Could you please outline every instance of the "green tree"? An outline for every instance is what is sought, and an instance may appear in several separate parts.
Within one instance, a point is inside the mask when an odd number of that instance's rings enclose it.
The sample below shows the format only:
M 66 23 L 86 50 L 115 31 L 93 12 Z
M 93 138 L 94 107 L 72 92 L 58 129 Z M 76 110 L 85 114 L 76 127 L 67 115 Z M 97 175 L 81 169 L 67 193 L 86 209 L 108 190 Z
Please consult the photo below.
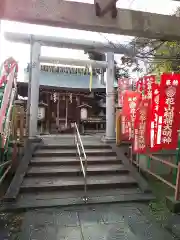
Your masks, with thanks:
M 168 72 L 172 71 L 175 72 L 179 72 L 180 70 L 180 41 L 167 41 L 163 39 L 157 40 L 153 40 L 145 38 L 134 38 L 130 43 L 129 45 L 135 50 L 132 52 L 131 61 L 136 61 L 140 60 L 148 62 L 148 68 L 149 66 L 148 72 L 151 73 L 155 73 L 159 75 L 162 72 Z M 178 17 L 180 17 L 180 8 L 178 8 L 175 13 L 174 15 Z
M 166 42 L 158 49 L 157 50 L 154 56 L 152 63 L 153 64 L 155 68 L 155 72 L 159 74 L 159 73 L 164 72 L 171 72 L 171 71 L 175 72 L 179 72 L 180 70 L 180 43 L 179 41 L 175 41 L 169 42 L 170 41 Z

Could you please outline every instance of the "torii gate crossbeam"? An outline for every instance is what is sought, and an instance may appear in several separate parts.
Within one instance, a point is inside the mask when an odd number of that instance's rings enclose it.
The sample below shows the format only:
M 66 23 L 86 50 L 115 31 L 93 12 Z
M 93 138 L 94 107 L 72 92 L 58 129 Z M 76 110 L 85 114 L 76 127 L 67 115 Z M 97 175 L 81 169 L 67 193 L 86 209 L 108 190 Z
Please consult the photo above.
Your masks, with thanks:
M 5 39 L 9 41 L 20 43 L 30 44 L 31 40 L 32 39 L 41 43 L 41 46 L 46 46 L 62 48 L 78 49 L 82 50 L 91 51 L 93 50 L 101 52 L 113 52 L 119 54 L 123 54 L 129 56 L 135 56 L 138 52 L 135 47 L 126 45 L 124 44 L 117 44 L 105 43 L 92 40 L 77 39 L 73 39 L 61 37 L 45 36 L 40 35 L 36 35 L 21 33 L 9 32 L 5 32 L 4 35 Z
M 118 9 L 116 18 L 113 18 L 108 14 L 102 17 L 97 17 L 95 13 L 95 9 L 93 4 L 82 3 L 69 1 L 57 0 L 33 0 L 1 0 L 0 15 L 0 19 L 4 19 L 24 22 L 62 27 L 87 30 L 92 31 L 111 33 L 133 36 L 145 37 L 154 39 L 173 40 L 180 40 L 180 30 L 179 32 L 180 19 L 177 17 L 144 12 L 125 9 Z

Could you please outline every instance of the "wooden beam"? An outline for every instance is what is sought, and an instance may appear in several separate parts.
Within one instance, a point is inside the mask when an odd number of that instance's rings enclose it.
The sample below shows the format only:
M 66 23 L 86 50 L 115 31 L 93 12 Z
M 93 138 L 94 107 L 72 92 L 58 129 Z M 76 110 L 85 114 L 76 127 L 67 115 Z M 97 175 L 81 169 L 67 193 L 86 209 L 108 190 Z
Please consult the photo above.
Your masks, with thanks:
M 110 33 L 134 36 L 145 37 L 154 39 L 173 40 L 180 40 L 180 32 L 179 27 L 180 23 L 180 19 L 174 16 L 169 16 L 145 12 L 129 10 L 127 9 L 118 9 L 117 18 L 114 19 L 107 15 L 102 18 L 96 17 L 94 5 L 85 3 L 80 3 L 68 1 L 51 0 L 51 4 L 48 0 L 1 0 L 0 18 L 3 19 L 18 21 L 52 26 L 63 27 L 93 31 Z

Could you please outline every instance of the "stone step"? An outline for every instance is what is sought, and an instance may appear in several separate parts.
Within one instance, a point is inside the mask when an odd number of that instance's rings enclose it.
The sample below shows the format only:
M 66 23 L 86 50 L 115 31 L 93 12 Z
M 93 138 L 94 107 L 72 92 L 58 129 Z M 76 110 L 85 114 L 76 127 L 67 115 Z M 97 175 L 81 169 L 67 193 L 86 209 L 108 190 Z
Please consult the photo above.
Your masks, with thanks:
M 54 135 L 54 137 L 47 136 L 41 136 L 42 140 L 45 146 L 46 145 L 62 145 L 60 146 L 67 145 L 75 145 L 74 139 L 74 135 L 68 136 L 67 134 L 66 137 L 63 133 L 63 135 Z M 83 143 L 84 146 L 90 145 L 94 146 L 103 145 L 109 145 L 100 141 L 101 137 L 99 136 L 97 137 L 96 135 L 90 136 L 86 136 L 88 135 L 82 136 L 81 134 L 81 139 Z
M 33 157 L 30 163 L 30 165 L 35 166 L 55 166 L 72 165 L 76 165 L 80 166 L 80 162 L 79 158 L 73 157 L 61 157 L 56 156 L 54 157 Z M 88 164 L 88 165 L 99 164 L 117 164 L 121 164 L 121 160 L 118 160 L 116 156 L 88 156 L 87 160 Z
M 64 199 L 84 196 L 84 191 L 82 190 L 61 191 L 56 190 L 58 191 L 53 191 L 47 192 L 49 191 L 37 192 L 28 192 L 20 193 L 18 200 L 32 201 L 35 200 L 41 200 Z M 87 196 L 90 197 L 107 196 L 111 196 L 124 195 L 142 193 L 142 192 L 139 188 L 135 187 L 131 187 L 133 188 L 122 189 L 118 188 L 111 189 L 107 191 L 107 189 L 98 190 L 96 189 L 92 190 L 90 188 L 87 192 Z
M 41 145 L 39 149 L 65 149 L 63 150 L 68 149 L 76 149 L 76 145 L 74 144 L 56 144 L 58 145 L 54 144 L 43 144 L 45 145 Z M 112 149 L 111 146 L 110 146 L 106 144 L 102 144 L 100 145 L 96 143 L 94 144 L 84 145 L 84 149 L 86 150 L 87 149 L 100 149 L 98 150 L 105 149 Z
M 80 164 L 79 166 L 75 165 L 71 165 L 69 166 L 53 166 L 49 167 L 49 166 L 34 167 L 30 167 L 26 175 L 29 176 L 37 176 L 41 177 L 46 176 L 68 176 L 66 175 L 75 176 L 82 175 L 82 170 Z M 92 175 L 105 174 L 111 174 L 115 173 L 126 174 L 130 172 L 121 164 L 108 165 L 104 164 L 105 165 L 92 165 L 87 167 L 87 174 L 88 176 Z
M 76 149 L 38 149 L 34 154 L 33 156 L 40 156 L 44 157 L 51 156 L 76 156 Z M 86 149 L 85 152 L 87 156 L 104 156 L 102 155 L 109 156 L 114 156 L 117 154 L 110 149 Z
M 24 180 L 21 186 L 21 192 L 43 191 L 65 190 L 78 189 L 84 189 L 84 179 L 81 175 L 81 177 L 59 177 L 56 176 L 52 177 L 28 177 L 24 178 Z M 96 189 L 96 188 L 100 189 L 107 188 L 105 189 L 114 188 L 125 188 L 135 186 L 137 186 L 137 181 L 136 183 L 135 179 L 128 175 L 118 175 L 113 174 L 113 175 L 91 176 L 87 176 L 87 185 L 88 189 Z
M 58 191 L 44 192 L 24 193 L 20 193 L 18 198 L 16 202 L 12 203 L 7 202 L 1 205 L 1 211 L 20 210 L 35 209 L 45 207 L 43 208 L 52 207 L 63 207 L 61 206 L 67 207 L 77 205 L 77 207 L 84 204 L 84 200 L 83 199 L 84 195 L 84 191 L 74 191 Z M 108 204 L 115 203 L 129 203 L 134 204 L 135 202 L 140 203 L 147 203 L 155 199 L 155 198 L 151 193 L 147 194 L 142 193 L 138 189 L 134 188 L 130 188 L 128 189 L 115 189 L 115 191 L 106 189 L 102 190 L 92 190 L 94 191 L 88 190 L 87 195 L 88 199 L 86 204 L 100 204 L 104 203 Z

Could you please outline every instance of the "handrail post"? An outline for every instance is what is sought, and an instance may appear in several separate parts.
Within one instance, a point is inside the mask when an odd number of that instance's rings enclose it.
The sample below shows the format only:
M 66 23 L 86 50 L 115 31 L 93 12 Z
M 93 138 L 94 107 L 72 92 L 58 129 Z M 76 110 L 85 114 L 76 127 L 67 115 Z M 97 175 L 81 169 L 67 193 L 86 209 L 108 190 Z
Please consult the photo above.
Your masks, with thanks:
M 176 182 L 175 197 L 175 200 L 178 201 L 179 200 L 180 186 L 180 163 L 178 163 L 178 169 L 177 173 Z
M 84 199 L 86 203 L 87 201 L 87 158 L 85 155 L 85 190 L 84 188 L 85 192 L 85 198 Z
M 75 131 L 75 140 L 76 150 L 77 156 L 79 153 L 80 164 L 83 172 L 84 180 L 84 195 L 83 199 L 86 204 L 87 200 L 87 158 L 84 148 L 81 138 L 76 122 L 74 123 L 75 129 L 74 127 Z M 84 168 L 83 162 L 81 156 L 82 153 L 84 157 L 85 166 Z
M 74 126 L 74 143 L 76 147 L 76 149 L 76 159 L 78 154 L 77 150 L 77 146 L 76 146 L 77 142 L 76 130 L 76 126 L 75 128 Z M 75 124 L 73 125 L 75 126 Z

